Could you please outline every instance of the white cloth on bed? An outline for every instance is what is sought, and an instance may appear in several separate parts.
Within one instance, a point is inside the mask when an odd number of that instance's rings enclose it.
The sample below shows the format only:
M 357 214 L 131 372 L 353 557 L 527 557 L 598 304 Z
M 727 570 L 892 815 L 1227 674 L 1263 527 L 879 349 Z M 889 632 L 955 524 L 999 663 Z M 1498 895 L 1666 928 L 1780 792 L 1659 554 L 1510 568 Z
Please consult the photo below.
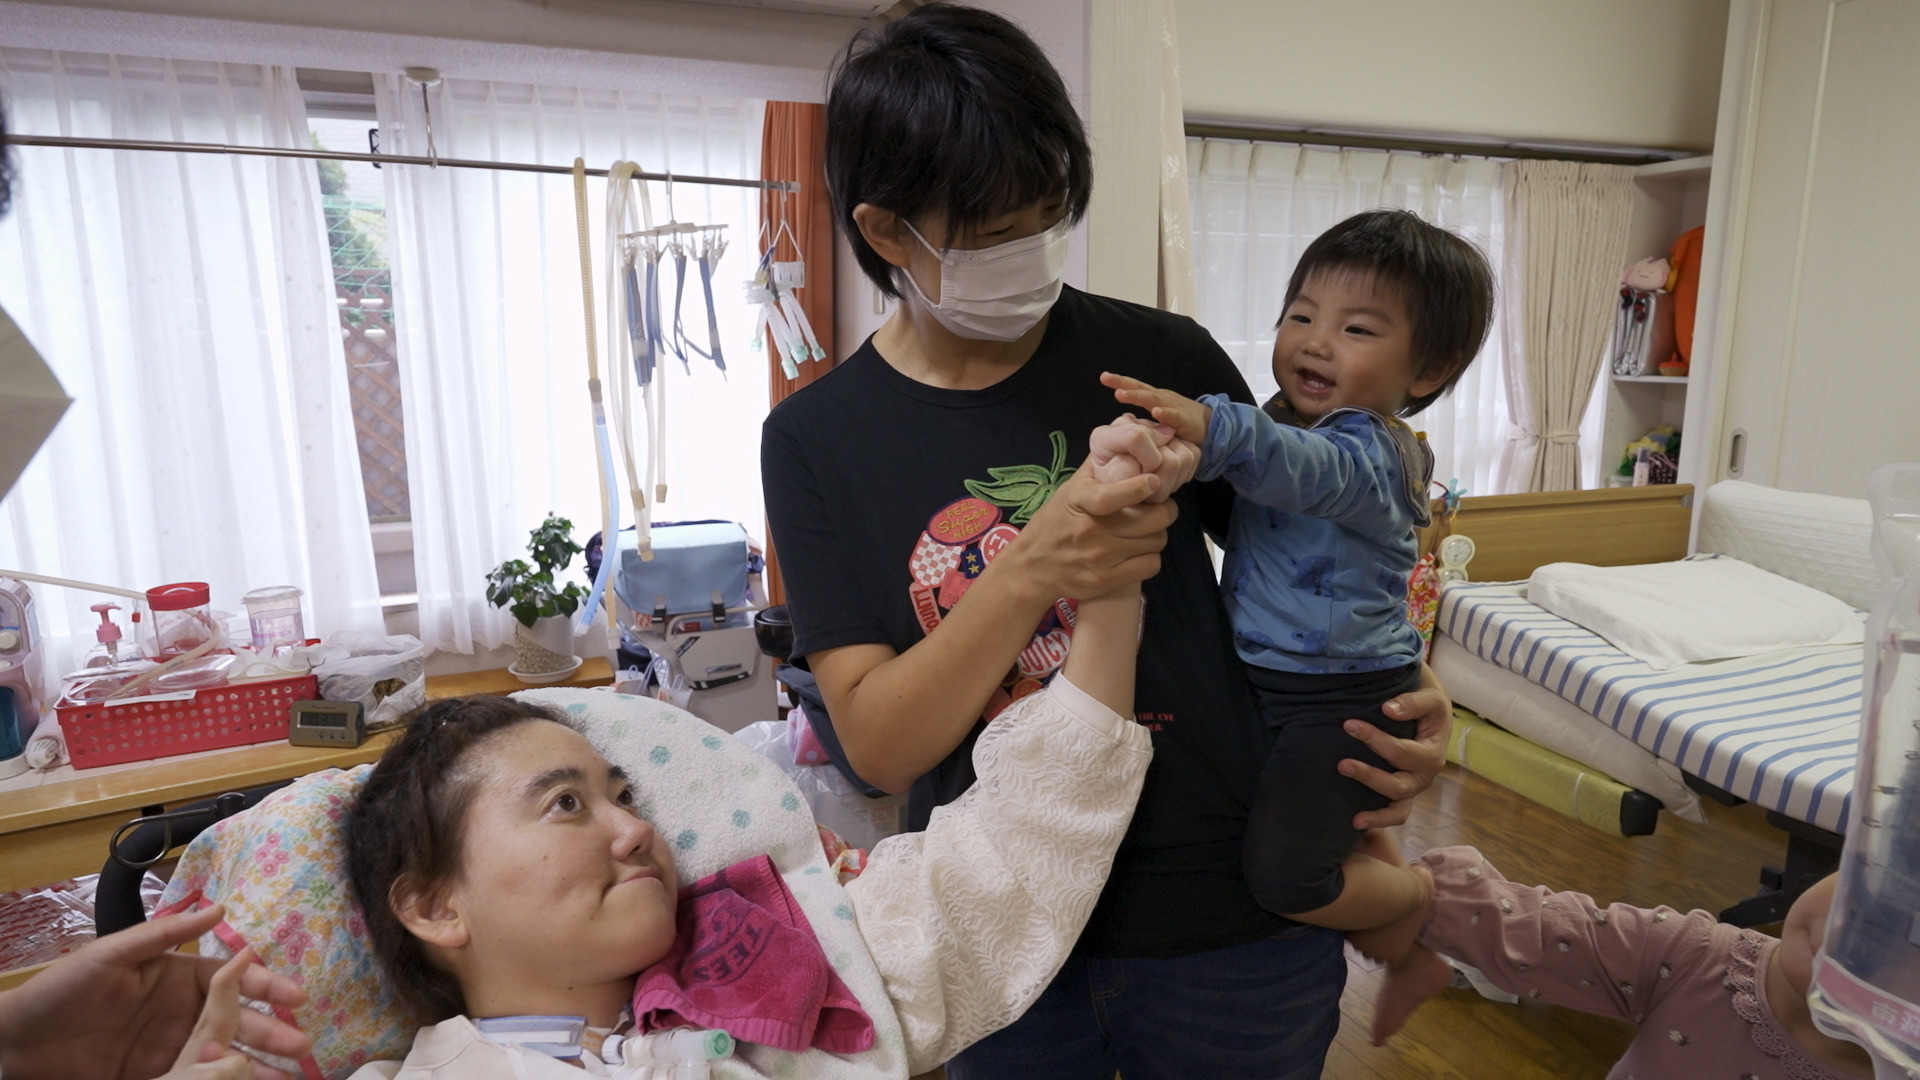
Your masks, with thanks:
M 1843 602 L 1812 588 L 1732 558 L 1709 556 L 1664 563 L 1607 567 L 1557 562 L 1538 568 L 1527 583 L 1527 598 L 1543 609 L 1597 633 L 1621 651 L 1660 671 L 1685 663 L 1757 656 L 1786 649 L 1863 643 L 1864 615 Z

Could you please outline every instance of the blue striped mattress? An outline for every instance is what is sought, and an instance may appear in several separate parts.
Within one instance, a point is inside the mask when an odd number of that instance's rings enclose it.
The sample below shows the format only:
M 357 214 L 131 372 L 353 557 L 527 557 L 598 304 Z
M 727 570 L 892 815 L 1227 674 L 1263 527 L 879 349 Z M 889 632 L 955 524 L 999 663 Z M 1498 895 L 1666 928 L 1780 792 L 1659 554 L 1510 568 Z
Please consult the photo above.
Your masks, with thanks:
M 1524 583 L 1455 583 L 1444 588 L 1436 627 L 1482 659 L 1539 683 L 1680 769 L 1758 805 L 1835 832 L 1844 831 L 1852 793 L 1861 706 L 1863 650 L 1859 645 L 1799 649 L 1658 671 L 1620 651 L 1598 635 L 1526 600 Z

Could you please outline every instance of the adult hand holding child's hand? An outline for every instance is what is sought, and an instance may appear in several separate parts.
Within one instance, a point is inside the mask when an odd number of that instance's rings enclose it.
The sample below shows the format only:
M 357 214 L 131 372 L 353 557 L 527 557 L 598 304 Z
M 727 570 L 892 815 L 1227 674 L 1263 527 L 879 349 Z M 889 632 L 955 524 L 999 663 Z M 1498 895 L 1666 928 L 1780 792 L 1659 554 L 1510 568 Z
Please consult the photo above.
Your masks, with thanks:
M 1172 501 L 1151 501 L 1162 485 L 1158 475 L 1140 472 L 1127 478 L 1105 483 L 1096 477 L 1092 455 L 1031 518 L 1014 543 L 990 564 L 988 572 L 1009 577 L 1048 601 L 1059 596 L 1079 598 L 1101 595 L 1123 585 L 1146 580 L 1160 571 L 1160 553 L 1167 543 L 1166 531 L 1179 514 Z
M 1087 463 L 1096 479 L 1103 483 L 1114 483 L 1144 473 L 1156 476 L 1160 484 L 1145 501 L 1162 503 L 1191 478 L 1199 463 L 1199 447 L 1177 436 L 1170 426 L 1145 422 L 1130 414 L 1122 414 L 1111 423 L 1095 429 L 1091 436 Z

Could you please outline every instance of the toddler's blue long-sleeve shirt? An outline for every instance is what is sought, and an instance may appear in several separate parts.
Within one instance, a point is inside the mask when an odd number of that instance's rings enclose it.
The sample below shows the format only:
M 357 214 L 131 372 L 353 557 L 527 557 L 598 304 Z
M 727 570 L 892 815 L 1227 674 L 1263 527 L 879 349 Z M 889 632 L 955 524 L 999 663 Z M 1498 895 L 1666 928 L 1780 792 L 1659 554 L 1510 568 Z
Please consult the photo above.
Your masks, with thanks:
M 1213 394 L 1199 400 L 1213 410 L 1196 478 L 1225 477 L 1237 491 L 1221 583 L 1237 652 L 1247 663 L 1274 670 L 1311 674 L 1378 671 L 1420 661 L 1423 642 L 1406 617 L 1407 580 L 1417 556 L 1414 528 L 1428 523 L 1427 489 L 1432 467 L 1431 452 L 1403 421 L 1358 409 L 1339 409 L 1304 429 L 1278 397 L 1263 410 Z

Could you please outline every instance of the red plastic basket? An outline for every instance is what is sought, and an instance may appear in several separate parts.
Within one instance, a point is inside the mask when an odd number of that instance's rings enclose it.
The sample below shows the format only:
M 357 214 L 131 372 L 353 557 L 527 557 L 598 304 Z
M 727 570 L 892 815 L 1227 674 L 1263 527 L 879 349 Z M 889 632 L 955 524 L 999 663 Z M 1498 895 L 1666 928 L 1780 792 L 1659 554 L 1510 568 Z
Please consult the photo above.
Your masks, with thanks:
M 318 698 L 317 678 L 309 675 L 283 679 L 258 681 L 196 691 L 191 699 L 134 701 L 129 703 L 62 703 L 55 708 L 75 769 L 144 760 L 204 750 L 286 740 L 293 702 Z

